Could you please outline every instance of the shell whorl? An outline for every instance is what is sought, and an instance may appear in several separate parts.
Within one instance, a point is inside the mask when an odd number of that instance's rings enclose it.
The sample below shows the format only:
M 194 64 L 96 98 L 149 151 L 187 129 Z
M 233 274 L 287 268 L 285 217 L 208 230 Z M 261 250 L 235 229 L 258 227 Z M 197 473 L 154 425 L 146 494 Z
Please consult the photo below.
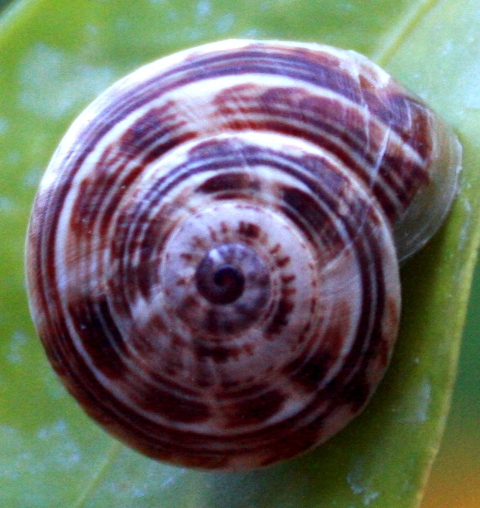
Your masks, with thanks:
M 213 469 L 240 470 L 267 465 L 296 455 L 336 434 L 365 406 L 387 367 L 398 328 L 400 297 L 397 251 L 403 259 L 423 245 L 441 223 L 455 194 L 460 153 L 456 140 L 434 113 L 376 66 L 358 54 L 313 44 L 241 41 L 226 41 L 188 50 L 147 65 L 108 89 L 75 121 L 58 148 L 41 183 L 31 218 L 27 248 L 27 270 L 32 316 L 52 364 L 68 388 L 88 412 L 110 432 L 149 456 L 183 465 Z

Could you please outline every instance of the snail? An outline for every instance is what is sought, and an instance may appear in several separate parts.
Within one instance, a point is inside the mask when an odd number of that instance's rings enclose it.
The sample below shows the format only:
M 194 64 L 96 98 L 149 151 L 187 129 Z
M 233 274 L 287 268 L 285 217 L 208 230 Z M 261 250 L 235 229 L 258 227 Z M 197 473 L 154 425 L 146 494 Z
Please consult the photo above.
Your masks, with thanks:
M 104 429 L 143 454 L 178 466 L 238 472 L 269 465 L 301 454 L 339 432 L 365 407 L 387 368 L 397 334 L 400 312 L 399 262 L 420 249 L 441 225 L 457 192 L 461 149 L 452 131 L 420 100 L 365 57 L 353 52 L 312 43 L 230 40 L 189 49 L 148 64 L 111 86 L 77 118 L 59 145 L 40 184 L 29 225 L 26 259 L 31 315 L 50 362 L 70 393 Z

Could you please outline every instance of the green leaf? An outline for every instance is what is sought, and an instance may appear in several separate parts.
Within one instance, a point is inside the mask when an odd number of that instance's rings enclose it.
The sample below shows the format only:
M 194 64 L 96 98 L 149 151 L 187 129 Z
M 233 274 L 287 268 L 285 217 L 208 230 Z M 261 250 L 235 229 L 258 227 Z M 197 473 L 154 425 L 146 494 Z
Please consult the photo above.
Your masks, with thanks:
M 479 235 L 480 183 L 476 168 L 480 162 L 480 39 L 480 4 L 478 0 L 447 0 L 434 3 L 409 0 L 350 1 L 264 0 L 95 0 L 24 0 L 6 9 L 0 22 L 0 221 L 2 228 L 0 252 L 0 505 L 12 507 L 221 507 L 240 508 L 341 507 L 415 507 L 439 443 L 448 409 Z M 305 456 L 265 470 L 244 474 L 215 474 L 180 469 L 153 462 L 118 444 L 87 418 L 60 385 L 48 365 L 29 319 L 23 280 L 23 248 L 26 225 L 36 186 L 60 137 L 80 110 L 110 83 L 141 64 L 181 48 L 227 37 L 276 38 L 317 41 L 359 50 L 378 61 L 432 105 L 455 128 L 465 149 L 461 191 L 446 225 L 420 254 L 411 259 L 402 269 L 404 307 L 400 338 L 388 374 L 367 410 L 337 437 Z

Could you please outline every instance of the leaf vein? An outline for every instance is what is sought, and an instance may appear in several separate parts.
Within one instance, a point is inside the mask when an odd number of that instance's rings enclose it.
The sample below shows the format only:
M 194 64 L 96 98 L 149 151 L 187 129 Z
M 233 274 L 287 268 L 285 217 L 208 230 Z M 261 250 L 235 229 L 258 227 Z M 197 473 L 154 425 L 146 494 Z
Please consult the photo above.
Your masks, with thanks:
M 90 482 L 86 487 L 83 493 L 72 506 L 72 508 L 84 508 L 89 500 L 105 477 L 109 469 L 118 455 L 123 446 L 121 443 L 115 441 L 112 445 L 103 463 L 99 467 L 97 471 L 93 476 Z
M 439 2 L 439 0 L 423 0 L 414 3 L 401 19 L 399 23 L 394 26 L 379 43 L 376 49 L 371 53 L 371 58 L 381 66 L 386 66 L 399 48 L 416 27 Z

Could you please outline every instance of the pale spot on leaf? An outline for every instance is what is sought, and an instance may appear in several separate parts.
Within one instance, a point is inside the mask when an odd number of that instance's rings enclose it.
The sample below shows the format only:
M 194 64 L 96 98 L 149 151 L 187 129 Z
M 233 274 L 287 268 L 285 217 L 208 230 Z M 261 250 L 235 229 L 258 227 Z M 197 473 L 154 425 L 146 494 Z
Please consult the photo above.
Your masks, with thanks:
M 34 46 L 25 56 L 19 64 L 19 80 L 20 84 L 19 101 L 23 107 L 31 112 L 53 119 L 57 119 L 71 112 L 87 102 L 102 91 L 113 81 L 114 73 L 112 69 L 108 67 L 95 66 L 71 59 L 68 53 L 39 43 Z

